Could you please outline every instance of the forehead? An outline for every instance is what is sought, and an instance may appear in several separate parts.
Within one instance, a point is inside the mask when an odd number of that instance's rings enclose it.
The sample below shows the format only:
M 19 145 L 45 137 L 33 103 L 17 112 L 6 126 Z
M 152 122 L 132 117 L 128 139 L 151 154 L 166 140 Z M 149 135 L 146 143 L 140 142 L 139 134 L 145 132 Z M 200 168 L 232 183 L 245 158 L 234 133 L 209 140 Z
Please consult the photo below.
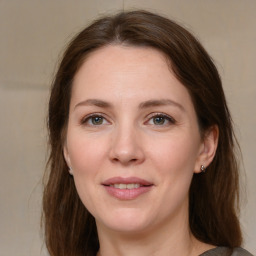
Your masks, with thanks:
M 112 72 L 116 70 L 118 72 L 122 71 L 126 72 L 131 71 L 135 71 L 134 68 L 141 72 L 146 71 L 151 68 L 156 68 L 156 65 L 161 71 L 165 70 L 169 76 L 172 72 L 166 56 L 158 50 L 150 47 L 140 47 L 120 45 L 109 45 L 98 49 L 90 53 L 89 54 L 75 76 L 75 81 L 81 73 L 93 74 L 96 68 L 97 70 L 97 76 L 104 75 L 110 71 Z
M 147 47 L 136 47 L 117 45 L 110 45 L 97 50 L 88 55 L 82 66 L 78 71 L 74 79 L 72 92 L 72 96 L 76 101 L 82 97 L 92 98 L 101 97 L 110 101 L 117 99 L 137 99 L 143 101 L 152 98 L 166 98 L 167 96 L 174 97 L 179 101 L 190 101 L 190 97 L 187 90 L 176 78 L 171 69 L 166 56 L 158 50 Z

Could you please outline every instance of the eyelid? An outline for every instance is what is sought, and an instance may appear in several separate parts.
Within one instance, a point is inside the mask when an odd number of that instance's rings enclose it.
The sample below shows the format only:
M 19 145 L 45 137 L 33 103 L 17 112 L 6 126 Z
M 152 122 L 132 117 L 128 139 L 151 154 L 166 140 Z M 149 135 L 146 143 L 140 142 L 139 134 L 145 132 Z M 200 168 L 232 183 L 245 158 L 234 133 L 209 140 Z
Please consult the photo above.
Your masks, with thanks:
M 175 124 L 176 122 L 176 120 L 171 116 L 167 114 L 160 112 L 154 112 L 147 115 L 146 122 L 144 123 L 148 123 L 152 118 L 157 117 L 162 117 L 166 119 L 171 124 Z M 82 125 L 86 124 L 90 118 L 96 117 L 100 117 L 102 118 L 109 124 L 111 123 L 108 118 L 106 118 L 105 114 L 98 112 L 94 113 L 92 113 L 87 115 L 82 118 L 81 117 L 80 124 Z M 91 126 L 95 126 L 97 125 L 93 125 L 87 124 Z M 165 126 L 167 125 L 163 125 L 161 126 Z M 100 124 L 103 125 L 105 124 Z
M 90 118 L 96 117 L 100 117 L 107 121 L 109 124 L 110 122 L 105 116 L 103 113 L 98 112 L 96 113 L 92 113 L 87 115 L 80 119 L 82 120 L 80 122 L 82 125 L 87 123 Z M 97 126 L 95 125 L 89 125 L 92 126 Z
M 145 122 L 150 122 L 148 121 L 155 117 L 162 117 L 167 119 L 171 124 L 175 124 L 176 122 L 176 120 L 171 116 L 167 114 L 160 112 L 154 112 L 156 113 L 152 113 L 147 116 L 147 121 Z

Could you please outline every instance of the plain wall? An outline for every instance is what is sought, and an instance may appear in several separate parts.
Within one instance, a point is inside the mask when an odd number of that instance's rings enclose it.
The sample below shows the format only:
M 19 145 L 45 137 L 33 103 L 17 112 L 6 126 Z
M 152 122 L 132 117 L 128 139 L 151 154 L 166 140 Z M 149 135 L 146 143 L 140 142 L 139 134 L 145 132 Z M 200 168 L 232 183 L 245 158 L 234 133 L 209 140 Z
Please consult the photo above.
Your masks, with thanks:
M 254 240 L 256 236 L 256 202 L 255 198 L 256 190 L 256 174 L 254 164 L 256 148 L 256 113 L 256 73 L 255 69 L 256 51 L 256 0 L 192 0 L 103 0 L 91 1 L 79 0 L 75 1 L 27 0 L 0 0 L 0 150 L 0 161 L 1 165 L 0 180 L 0 256 L 11 256 L 15 255 L 24 256 L 47 255 L 44 249 L 40 228 L 41 200 L 42 195 L 41 186 L 41 181 L 46 161 L 46 109 L 50 83 L 55 69 L 58 57 L 62 52 L 68 40 L 85 25 L 98 15 L 124 9 L 143 8 L 163 14 L 182 23 L 199 38 L 215 61 L 222 77 L 224 88 L 234 121 L 244 157 L 244 164 L 247 177 L 246 185 L 248 197 L 247 204 L 243 204 L 241 220 L 245 239 L 244 246 L 256 255 L 256 244 Z

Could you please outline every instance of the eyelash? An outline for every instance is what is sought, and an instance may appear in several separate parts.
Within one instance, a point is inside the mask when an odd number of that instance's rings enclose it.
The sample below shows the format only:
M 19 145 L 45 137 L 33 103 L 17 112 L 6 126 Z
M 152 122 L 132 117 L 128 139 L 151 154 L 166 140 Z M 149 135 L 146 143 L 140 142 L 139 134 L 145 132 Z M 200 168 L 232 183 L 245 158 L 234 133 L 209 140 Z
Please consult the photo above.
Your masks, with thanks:
M 89 121 L 93 122 L 92 121 L 92 119 L 95 118 L 102 118 L 102 119 L 104 123 L 104 120 L 108 122 L 107 120 L 102 114 L 98 113 L 93 113 L 95 114 L 92 114 L 88 116 L 87 116 L 81 120 L 81 124 L 83 125 L 88 124 L 90 126 L 99 126 L 103 124 L 98 124 L 98 125 L 90 123 L 92 124 L 89 124 Z
M 166 126 L 169 124 L 175 124 L 176 122 L 176 120 L 170 116 L 162 113 L 153 113 L 149 115 L 146 122 L 144 123 L 147 123 L 154 119 L 155 118 L 163 118 L 165 123 L 167 120 L 168 122 L 168 124 L 152 124 L 150 125 L 161 126 Z M 95 113 L 88 116 L 87 116 L 81 120 L 81 124 L 84 125 L 94 126 L 98 126 L 103 125 L 103 123 L 97 124 L 93 124 L 92 121 L 93 118 L 101 118 L 103 122 L 105 121 L 109 122 L 102 114 L 98 113 Z M 89 125 L 89 121 L 91 121 L 91 122 Z
M 162 118 L 165 120 L 163 121 L 168 121 L 168 124 L 153 124 L 151 125 L 162 126 L 166 126 L 170 124 L 175 124 L 176 122 L 176 120 L 172 117 L 166 114 L 160 113 L 153 113 L 149 115 L 149 118 L 147 122 L 148 122 L 152 119 L 157 118 Z

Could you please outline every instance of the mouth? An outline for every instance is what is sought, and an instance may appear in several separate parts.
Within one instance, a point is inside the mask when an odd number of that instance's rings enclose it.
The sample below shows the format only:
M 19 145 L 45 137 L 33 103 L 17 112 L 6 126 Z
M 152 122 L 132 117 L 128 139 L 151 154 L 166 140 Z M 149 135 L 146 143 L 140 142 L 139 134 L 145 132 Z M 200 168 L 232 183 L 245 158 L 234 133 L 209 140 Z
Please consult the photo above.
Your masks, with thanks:
M 136 198 L 145 193 L 150 191 L 152 188 L 154 184 L 146 180 L 135 177 L 124 178 L 120 177 L 116 177 L 109 179 L 102 183 L 102 184 L 108 193 L 110 195 L 118 199 L 123 200 L 131 200 Z
M 138 183 L 134 183 L 126 184 L 121 183 L 119 184 L 111 184 L 108 186 L 113 187 L 119 189 L 134 189 L 144 186 Z

